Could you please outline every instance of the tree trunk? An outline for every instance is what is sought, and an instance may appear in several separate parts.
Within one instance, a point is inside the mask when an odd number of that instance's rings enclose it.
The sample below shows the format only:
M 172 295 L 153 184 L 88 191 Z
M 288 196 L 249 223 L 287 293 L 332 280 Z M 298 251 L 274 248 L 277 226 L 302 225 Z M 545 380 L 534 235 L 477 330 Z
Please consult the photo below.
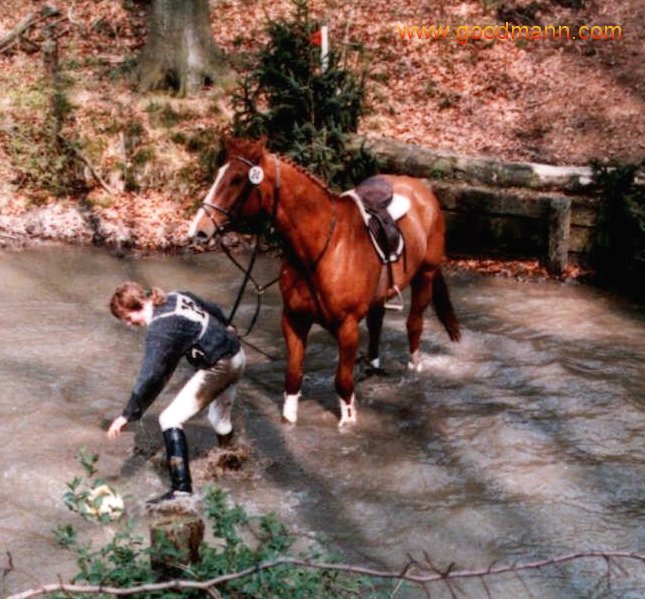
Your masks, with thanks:
M 222 70 L 222 56 L 215 45 L 210 28 L 208 0 L 152 0 L 149 11 L 148 20 L 149 31 L 146 43 L 139 59 L 138 76 L 140 88 L 144 90 L 173 88 L 182 96 L 204 85 L 213 84 Z

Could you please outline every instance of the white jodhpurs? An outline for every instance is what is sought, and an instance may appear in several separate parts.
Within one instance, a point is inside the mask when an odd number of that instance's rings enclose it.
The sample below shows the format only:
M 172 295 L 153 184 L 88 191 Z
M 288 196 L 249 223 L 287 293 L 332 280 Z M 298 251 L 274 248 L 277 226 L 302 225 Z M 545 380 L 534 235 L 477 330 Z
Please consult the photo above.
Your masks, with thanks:
M 209 405 L 208 418 L 218 435 L 228 435 L 232 430 L 231 413 L 236 394 L 238 384 L 243 374 L 246 362 L 244 352 L 241 348 L 238 353 L 229 358 L 223 358 L 210 368 L 198 370 L 184 386 L 175 398 L 159 416 L 159 422 L 162 432 L 171 428 L 182 428 L 185 422 Z

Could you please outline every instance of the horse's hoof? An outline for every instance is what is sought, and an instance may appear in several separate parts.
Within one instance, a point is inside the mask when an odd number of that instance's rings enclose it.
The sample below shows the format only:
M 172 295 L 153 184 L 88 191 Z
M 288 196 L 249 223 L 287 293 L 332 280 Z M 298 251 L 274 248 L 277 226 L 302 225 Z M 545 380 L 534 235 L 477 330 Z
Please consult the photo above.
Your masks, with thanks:
M 290 420 L 283 415 L 281 417 L 281 423 L 287 425 L 295 425 L 297 421 L 298 420 Z
M 409 370 L 417 372 L 421 372 L 423 369 L 423 364 L 421 359 L 421 355 L 418 349 L 411 354 L 410 359 L 407 366 Z
M 346 429 L 356 424 L 357 422 L 356 416 L 354 414 L 354 417 L 345 419 L 341 418 L 341 419 L 338 424 L 338 429 L 341 430 Z
M 352 425 L 356 424 L 357 420 L 357 414 L 355 397 L 356 396 L 352 395 L 349 403 L 343 400 L 342 398 L 339 400 L 341 417 L 337 427 L 340 429 L 348 425 Z
M 282 413 L 282 422 L 284 423 L 295 424 L 297 420 L 298 403 L 301 393 L 299 392 L 295 394 L 284 394 L 284 401 Z

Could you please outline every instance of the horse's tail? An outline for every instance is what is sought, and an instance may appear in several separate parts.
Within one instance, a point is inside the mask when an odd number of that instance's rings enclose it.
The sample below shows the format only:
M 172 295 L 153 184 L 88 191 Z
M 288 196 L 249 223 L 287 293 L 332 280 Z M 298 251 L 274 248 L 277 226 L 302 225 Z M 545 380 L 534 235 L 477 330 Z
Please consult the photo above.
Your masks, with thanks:
M 440 321 L 444 326 L 449 336 L 452 341 L 459 341 L 461 337 L 459 322 L 453 308 L 450 298 L 448 288 L 440 268 L 438 268 L 433 280 L 433 305 L 436 313 Z

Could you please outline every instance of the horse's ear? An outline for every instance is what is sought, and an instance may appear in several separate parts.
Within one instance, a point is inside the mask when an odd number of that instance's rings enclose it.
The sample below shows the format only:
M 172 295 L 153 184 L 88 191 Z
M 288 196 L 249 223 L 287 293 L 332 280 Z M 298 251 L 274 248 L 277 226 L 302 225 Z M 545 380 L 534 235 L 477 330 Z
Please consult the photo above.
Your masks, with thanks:
M 229 131 L 224 131 L 221 135 L 220 140 L 221 146 L 226 153 L 230 153 L 231 148 L 235 145 L 235 138 L 231 135 Z
M 267 137 L 263 136 L 258 139 L 251 142 L 248 148 L 248 157 L 255 162 L 258 162 L 266 151 Z

